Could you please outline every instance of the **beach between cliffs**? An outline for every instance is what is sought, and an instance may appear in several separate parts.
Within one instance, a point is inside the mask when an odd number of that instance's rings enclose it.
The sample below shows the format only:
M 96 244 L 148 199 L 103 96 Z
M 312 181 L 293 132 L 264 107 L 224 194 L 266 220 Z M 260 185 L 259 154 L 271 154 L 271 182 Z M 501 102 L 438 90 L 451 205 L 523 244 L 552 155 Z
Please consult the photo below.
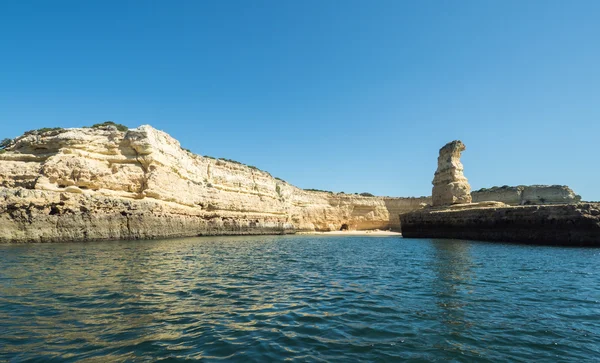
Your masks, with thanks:
M 390 231 L 372 230 L 345 230 L 343 231 L 333 231 L 319 232 L 315 231 L 309 232 L 299 232 L 296 234 L 303 235 L 309 235 L 332 236 L 370 236 L 374 237 L 391 236 L 402 236 L 401 232 Z

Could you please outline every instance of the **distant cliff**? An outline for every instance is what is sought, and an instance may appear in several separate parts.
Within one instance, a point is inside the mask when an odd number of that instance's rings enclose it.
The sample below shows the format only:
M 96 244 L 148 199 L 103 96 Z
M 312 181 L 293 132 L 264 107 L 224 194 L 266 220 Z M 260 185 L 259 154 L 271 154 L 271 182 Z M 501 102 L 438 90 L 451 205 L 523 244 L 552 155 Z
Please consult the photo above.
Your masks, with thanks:
M 376 197 L 308 191 L 297 188 L 254 167 L 231 161 L 196 155 L 181 148 L 179 142 L 164 132 L 146 126 L 124 131 L 112 126 L 94 128 L 52 129 L 30 132 L 6 144 L 0 155 L 0 242 L 39 242 L 153 238 L 203 235 L 292 233 L 298 231 L 315 231 L 338 230 L 345 224 L 350 229 L 400 229 L 399 214 L 418 209 L 431 202 L 430 198 L 404 198 Z
M 555 185 L 550 186 L 546 185 L 536 185 L 526 186 L 522 185 L 513 187 L 505 186 L 479 190 L 471 193 L 473 202 L 497 201 L 512 205 L 536 205 L 559 204 L 574 204 L 581 201 L 581 197 L 567 186 Z

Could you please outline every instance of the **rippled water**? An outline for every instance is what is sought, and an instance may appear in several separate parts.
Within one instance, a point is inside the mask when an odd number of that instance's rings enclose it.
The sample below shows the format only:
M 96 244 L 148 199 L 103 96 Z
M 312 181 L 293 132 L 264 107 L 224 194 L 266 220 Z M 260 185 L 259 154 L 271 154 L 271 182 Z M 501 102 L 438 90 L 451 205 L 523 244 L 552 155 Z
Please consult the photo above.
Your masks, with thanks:
M 600 359 L 600 249 L 562 248 L 440 240 L 364 237 L 263 236 L 183 239 L 179 240 L 66 244 L 0 245 L 0 360 L 117 361 L 195 360 L 266 361 L 289 359 L 301 361 L 390 361 L 394 360 L 461 361 L 592 361 Z

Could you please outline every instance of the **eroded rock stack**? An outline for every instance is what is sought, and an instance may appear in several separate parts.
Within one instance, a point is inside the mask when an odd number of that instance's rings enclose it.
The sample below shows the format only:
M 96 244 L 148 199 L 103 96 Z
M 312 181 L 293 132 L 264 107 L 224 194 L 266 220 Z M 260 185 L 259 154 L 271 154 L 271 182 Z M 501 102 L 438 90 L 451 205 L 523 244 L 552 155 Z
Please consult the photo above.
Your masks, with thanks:
M 438 165 L 433 181 L 432 200 L 432 206 L 442 206 L 456 204 L 471 203 L 472 199 L 470 194 L 471 190 L 469 183 L 463 173 L 463 166 L 460 160 L 461 154 L 465 149 L 465 145 L 458 139 L 447 144 L 439 150 Z

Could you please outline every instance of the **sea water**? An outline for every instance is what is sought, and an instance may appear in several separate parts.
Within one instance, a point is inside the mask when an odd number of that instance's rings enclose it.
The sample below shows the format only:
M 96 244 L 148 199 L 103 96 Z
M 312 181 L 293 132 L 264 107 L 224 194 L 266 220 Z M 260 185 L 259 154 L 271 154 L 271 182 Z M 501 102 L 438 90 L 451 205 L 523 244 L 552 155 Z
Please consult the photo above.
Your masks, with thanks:
M 453 240 L 407 239 L 397 237 L 301 236 L 209 237 L 170 240 L 18 245 L 0 245 L 0 361 L 158 361 L 204 360 L 209 361 L 389 361 L 412 360 L 419 361 L 510 362 L 599 361 L 600 353 L 600 249 L 549 247 Z

